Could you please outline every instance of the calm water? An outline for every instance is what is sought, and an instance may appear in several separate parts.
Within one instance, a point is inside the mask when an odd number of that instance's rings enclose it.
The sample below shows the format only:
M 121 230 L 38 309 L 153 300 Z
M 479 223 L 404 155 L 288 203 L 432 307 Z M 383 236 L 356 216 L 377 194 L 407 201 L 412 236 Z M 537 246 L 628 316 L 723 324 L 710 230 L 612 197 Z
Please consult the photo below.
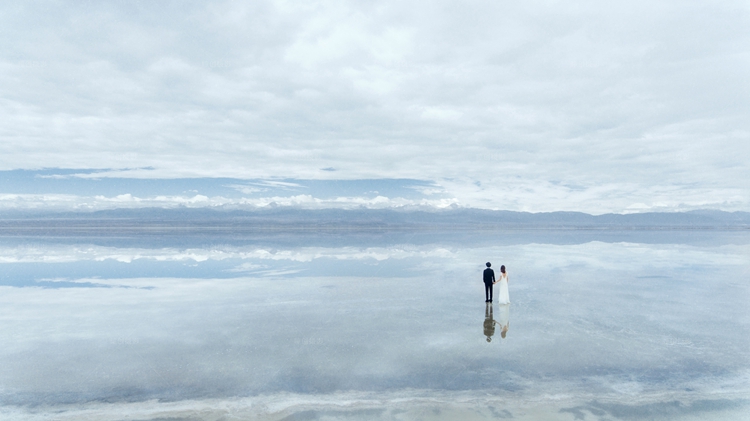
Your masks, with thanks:
M 518 232 L 278 235 L 262 238 L 186 236 L 101 238 L 0 238 L 0 418 L 53 420 L 386 419 L 549 419 L 572 420 L 651 419 L 750 419 L 750 234 L 743 232 Z M 481 276 L 485 261 L 509 267 L 511 305 L 486 307 Z

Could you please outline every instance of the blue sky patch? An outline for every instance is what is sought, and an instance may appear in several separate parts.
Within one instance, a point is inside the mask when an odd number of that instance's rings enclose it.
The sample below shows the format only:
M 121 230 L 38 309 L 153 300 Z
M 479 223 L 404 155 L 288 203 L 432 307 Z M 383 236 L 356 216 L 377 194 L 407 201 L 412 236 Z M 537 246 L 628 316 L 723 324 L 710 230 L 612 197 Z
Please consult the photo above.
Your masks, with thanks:
M 171 196 L 189 196 L 202 195 L 210 197 L 219 196 L 229 198 L 286 197 L 300 195 L 308 195 L 321 199 L 334 199 L 338 197 L 360 197 L 373 198 L 379 196 L 393 198 L 397 197 L 414 200 L 425 198 L 441 198 L 446 196 L 442 188 L 431 181 L 408 179 L 323 180 L 275 179 L 201 178 L 150 179 L 134 178 L 95 177 L 99 173 L 105 174 L 110 170 L 72 169 L 43 169 L 39 170 L 20 170 L 0 171 L 0 194 L 64 194 L 82 196 L 102 196 L 111 197 L 128 194 L 138 197 Z

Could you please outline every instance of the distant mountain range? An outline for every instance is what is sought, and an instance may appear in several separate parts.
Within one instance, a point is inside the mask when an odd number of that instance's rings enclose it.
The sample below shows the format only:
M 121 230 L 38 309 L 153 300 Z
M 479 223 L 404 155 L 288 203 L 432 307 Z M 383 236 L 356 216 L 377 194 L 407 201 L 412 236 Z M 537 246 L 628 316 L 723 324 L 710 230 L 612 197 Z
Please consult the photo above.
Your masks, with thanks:
M 0 231 L 29 233 L 85 230 L 130 231 L 145 230 L 268 231 L 321 230 L 404 230 L 549 229 L 653 230 L 664 229 L 750 229 L 750 213 L 706 210 L 672 213 L 653 213 L 593 215 L 577 212 L 561 212 L 535 213 L 458 208 L 431 211 L 390 209 L 382 210 L 369 209 L 343 210 L 336 209 L 306 210 L 276 207 L 254 211 L 222 210 L 199 208 L 164 209 L 160 208 L 125 209 L 90 212 L 70 212 L 62 213 L 18 211 L 4 211 L 0 213 Z

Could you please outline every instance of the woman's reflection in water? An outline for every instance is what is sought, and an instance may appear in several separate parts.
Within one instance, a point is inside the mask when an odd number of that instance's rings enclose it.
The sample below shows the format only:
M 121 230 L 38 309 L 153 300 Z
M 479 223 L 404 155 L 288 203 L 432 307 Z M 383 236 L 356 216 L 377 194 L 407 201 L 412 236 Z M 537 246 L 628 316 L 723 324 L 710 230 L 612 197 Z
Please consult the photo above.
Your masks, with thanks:
M 484 325 L 483 323 L 484 333 L 487 342 L 491 342 L 493 336 L 495 332 L 495 324 L 499 325 L 501 329 L 501 337 L 505 338 L 509 328 L 509 305 L 501 305 L 499 311 L 500 311 L 498 320 L 494 320 L 493 309 L 492 303 L 486 303 Z
M 499 311 L 499 315 L 497 323 L 501 326 L 501 336 L 504 340 L 509 329 L 509 314 L 510 304 L 500 305 Z

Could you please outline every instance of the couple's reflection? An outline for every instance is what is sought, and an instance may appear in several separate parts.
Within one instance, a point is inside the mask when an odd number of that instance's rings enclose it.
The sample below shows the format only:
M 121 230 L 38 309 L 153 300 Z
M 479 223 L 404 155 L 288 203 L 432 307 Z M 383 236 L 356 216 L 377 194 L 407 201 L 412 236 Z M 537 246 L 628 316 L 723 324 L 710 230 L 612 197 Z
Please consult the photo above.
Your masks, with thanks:
M 488 302 L 485 309 L 484 332 L 487 342 L 491 342 L 492 337 L 495 333 L 495 323 L 499 326 L 501 330 L 500 334 L 501 338 L 505 338 L 509 328 L 509 313 L 510 305 L 500 305 L 498 311 L 498 319 L 494 320 L 493 308 L 493 304 Z

